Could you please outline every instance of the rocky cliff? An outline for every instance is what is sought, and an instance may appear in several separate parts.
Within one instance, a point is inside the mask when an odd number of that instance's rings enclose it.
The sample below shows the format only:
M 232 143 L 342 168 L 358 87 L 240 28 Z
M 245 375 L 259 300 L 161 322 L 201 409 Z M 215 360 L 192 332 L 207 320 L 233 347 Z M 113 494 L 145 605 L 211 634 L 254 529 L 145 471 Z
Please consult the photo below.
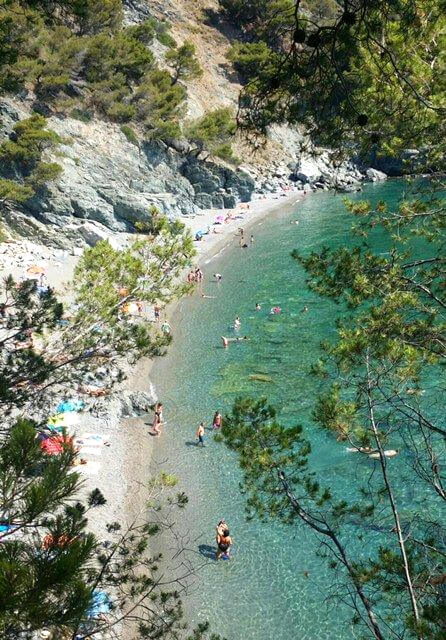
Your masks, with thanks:
M 144 141 L 144 135 L 130 141 L 118 125 L 97 117 L 87 122 L 64 115 L 47 112 L 47 126 L 59 134 L 62 142 L 49 158 L 61 165 L 63 172 L 57 181 L 50 183 L 22 205 L 6 208 L 2 217 L 11 230 L 23 236 L 41 238 L 44 242 L 63 247 L 71 245 L 93 244 L 114 232 L 134 232 L 136 222 L 148 220 L 150 206 L 154 205 L 170 217 L 196 214 L 199 209 L 233 208 L 238 202 L 248 202 L 254 193 L 269 194 L 293 187 L 304 190 L 336 188 L 347 191 L 360 189 L 360 180 L 386 177 L 378 173 L 368 176 L 353 163 L 345 163 L 340 167 L 333 166 L 326 152 L 311 154 L 301 148 L 309 145 L 303 132 L 285 127 L 273 126 L 264 145 L 253 149 L 240 136 L 236 142 L 236 152 L 243 162 L 238 170 L 224 164 L 200 160 L 189 153 L 187 143 L 173 139 L 169 144 L 153 141 Z M 165 0 L 123 0 L 126 24 L 137 24 L 152 16 L 168 21 L 178 43 L 188 39 L 193 41 L 204 72 L 200 79 L 188 86 L 187 117 L 196 117 L 219 106 L 231 106 L 235 109 L 240 86 L 225 57 L 232 34 L 223 34 L 206 22 L 206 11 L 217 8 L 216 0 Z M 36 107 L 35 96 L 26 92 L 21 96 L 0 98 L 0 142 L 10 136 L 15 123 L 29 116 Z M 165 48 L 159 42 L 154 44 L 154 54 L 162 67 Z
M 98 120 L 86 123 L 67 117 L 48 117 L 48 126 L 60 135 L 63 142 L 58 148 L 55 159 L 64 169 L 60 179 L 46 188 L 22 205 L 5 212 L 6 220 L 13 229 L 25 235 L 32 235 L 32 229 L 39 230 L 47 240 L 63 245 L 65 239 L 84 238 L 89 244 L 108 231 L 133 231 L 136 222 L 147 220 L 150 206 L 154 205 L 169 216 L 192 215 L 200 208 L 234 207 L 237 202 L 250 200 L 254 187 L 254 181 L 247 173 L 210 162 L 202 162 L 161 142 L 145 142 L 138 146 L 128 140 L 117 125 Z M 0 102 L 0 115 L 1 121 L 0 140 L 9 136 L 16 121 L 28 117 L 31 111 L 27 102 L 3 98 Z

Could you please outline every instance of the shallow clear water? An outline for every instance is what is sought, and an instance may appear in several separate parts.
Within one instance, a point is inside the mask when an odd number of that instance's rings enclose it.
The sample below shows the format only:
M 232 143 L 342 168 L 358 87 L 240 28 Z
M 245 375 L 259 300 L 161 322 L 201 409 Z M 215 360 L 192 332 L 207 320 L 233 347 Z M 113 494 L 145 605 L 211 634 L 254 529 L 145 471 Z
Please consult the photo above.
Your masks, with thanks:
M 265 525 L 245 521 L 243 502 L 238 490 L 239 473 L 234 456 L 221 445 L 215 443 L 208 431 L 204 450 L 195 445 L 195 430 L 202 419 L 209 428 L 215 410 L 228 410 L 236 396 L 243 394 L 264 395 L 279 408 L 282 422 L 303 424 L 313 443 L 312 461 L 339 495 L 351 495 L 352 477 L 361 478 L 370 472 L 370 465 L 353 461 L 344 447 L 311 425 L 310 414 L 318 383 L 308 375 L 309 366 L 317 359 L 319 342 L 334 335 L 334 319 L 341 310 L 329 301 L 320 299 L 305 288 L 305 273 L 289 254 L 296 247 L 306 253 L 324 245 L 337 246 L 350 242 L 347 237 L 352 221 L 338 194 L 316 194 L 297 204 L 292 213 L 278 212 L 252 227 L 255 243 L 247 250 L 238 249 L 237 242 L 205 266 L 204 292 L 217 298 L 204 300 L 197 294 L 181 302 L 173 324 L 175 341 L 168 356 L 155 362 L 152 378 L 164 406 L 167 423 L 163 437 L 155 442 L 154 469 L 161 463 L 163 470 L 175 472 L 190 501 L 184 515 L 184 528 L 188 533 L 188 545 L 211 562 L 200 573 L 186 604 L 192 624 L 209 619 L 213 630 L 232 640 L 262 640 L 273 638 L 284 640 L 331 640 L 355 637 L 345 614 L 337 607 L 330 607 L 325 598 L 332 577 L 322 560 L 313 554 L 316 544 L 312 532 L 298 526 L 290 529 L 276 523 Z M 224 516 L 229 524 L 235 544 L 233 560 L 213 563 L 215 525 Z M 368 187 L 354 198 L 396 202 L 404 186 L 403 182 L 394 181 Z M 240 315 L 242 323 L 240 334 L 250 336 L 252 340 L 223 349 L 220 337 L 235 335 L 230 327 L 236 315 Z M 411 485 L 400 484 L 400 497 L 411 503 L 414 498 Z M 386 251 L 383 239 L 376 235 L 372 242 L 376 251 Z M 263 374 L 271 378 L 271 383 L 250 380 L 252 374 Z M 282 315 L 270 316 L 269 309 L 276 304 L 282 308 Z M 224 274 L 222 284 L 213 283 L 211 275 L 216 272 Z M 254 312 L 256 301 L 262 305 L 262 312 Z

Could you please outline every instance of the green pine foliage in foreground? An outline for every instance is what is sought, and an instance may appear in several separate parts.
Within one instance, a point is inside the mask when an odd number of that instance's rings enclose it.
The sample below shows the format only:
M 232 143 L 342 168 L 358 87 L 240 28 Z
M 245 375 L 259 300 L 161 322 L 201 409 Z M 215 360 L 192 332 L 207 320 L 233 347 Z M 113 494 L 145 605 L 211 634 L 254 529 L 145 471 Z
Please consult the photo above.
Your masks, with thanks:
M 445 5 L 437 0 L 424 1 L 335 3 L 322 12 L 319 2 L 296 3 L 286 0 L 219 0 L 222 15 L 240 29 L 244 40 L 232 46 L 228 56 L 246 84 L 241 97 L 240 124 L 257 137 L 273 122 L 305 124 L 315 140 L 328 145 L 339 159 L 360 152 L 366 157 L 397 155 L 407 148 L 418 150 L 419 163 L 409 169 L 428 172 L 424 180 L 412 180 L 396 210 L 382 201 L 374 208 L 368 202 L 346 203 L 352 214 L 352 237 L 336 249 L 318 248 L 308 255 L 293 251 L 298 268 L 306 270 L 310 289 L 347 310 L 336 326 L 337 338 L 321 345 L 321 357 L 311 370 L 322 390 L 313 405 L 313 424 L 352 449 L 358 465 L 375 463 L 366 483 L 351 475 L 352 498 L 337 493 L 311 464 L 311 437 L 302 426 L 284 426 L 277 409 L 268 405 L 266 399 L 240 398 L 226 418 L 220 437 L 238 456 L 244 479 L 242 485 L 248 517 L 278 520 L 290 528 L 290 544 L 296 544 L 296 527 L 310 527 L 319 543 L 318 554 L 333 572 L 332 588 L 327 596 L 352 613 L 352 626 L 359 638 L 439 640 L 446 638 L 446 476 L 444 468 L 445 412 L 444 366 L 446 355 L 446 258 L 444 248 L 446 220 L 444 168 L 445 149 Z M 386 239 L 387 253 L 376 253 L 373 240 L 376 229 Z M 408 501 L 403 486 L 411 486 L 416 499 Z
M 71 306 L 62 304 L 51 289 L 40 291 L 34 279 L 18 283 L 9 276 L 2 285 L 0 343 L 2 355 L 0 369 L 0 636 L 6 640 L 32 637 L 33 633 L 46 630 L 52 639 L 96 637 L 171 638 L 175 640 L 221 640 L 203 623 L 191 632 L 184 620 L 181 600 L 182 582 L 195 573 L 196 565 L 186 550 L 179 547 L 174 562 L 153 551 L 155 537 L 180 518 L 188 497 L 175 490 L 176 478 L 162 473 L 148 485 L 146 511 L 128 522 L 109 522 L 105 538 L 93 536 L 87 520 L 105 505 L 108 497 L 97 488 L 81 499 L 83 482 L 76 469 L 81 460 L 72 445 L 72 438 L 63 430 L 58 436 L 61 450 L 58 455 L 49 455 L 39 446 L 47 431 L 48 416 L 69 390 L 84 385 L 87 377 L 105 366 L 119 372 L 105 382 L 107 394 L 124 378 L 123 363 L 148 355 L 162 355 L 171 339 L 142 317 L 130 317 L 125 308 L 134 301 L 166 304 L 182 295 L 187 288 L 177 282 L 181 272 L 190 265 L 194 252 L 192 239 L 180 222 L 170 222 L 153 208 L 148 213 L 143 235 L 128 248 L 118 252 L 105 241 L 86 251 L 80 260 L 70 292 L 75 301 Z

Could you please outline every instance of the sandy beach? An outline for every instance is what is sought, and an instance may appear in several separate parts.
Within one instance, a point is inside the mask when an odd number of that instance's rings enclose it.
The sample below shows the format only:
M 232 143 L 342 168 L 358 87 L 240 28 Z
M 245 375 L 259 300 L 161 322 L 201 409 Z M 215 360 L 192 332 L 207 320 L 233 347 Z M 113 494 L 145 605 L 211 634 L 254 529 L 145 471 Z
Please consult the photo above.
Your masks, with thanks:
M 88 400 L 85 410 L 79 414 L 74 430 L 81 439 L 81 454 L 88 462 L 84 468 L 78 467 L 84 475 L 83 494 L 98 487 L 105 495 L 108 503 L 91 513 L 90 527 L 101 538 L 106 537 L 106 524 L 116 520 L 127 523 L 144 511 L 152 451 L 158 441 L 149 435 L 151 415 L 135 418 L 122 419 L 119 397 L 129 391 L 150 391 L 156 395 L 156 379 L 152 380 L 154 389 L 149 382 L 155 361 L 141 360 L 134 368 L 126 367 L 127 379 L 105 403 L 101 400 Z M 197 254 L 194 264 L 200 265 L 235 242 L 240 227 L 247 231 L 252 224 L 277 209 L 293 206 L 303 196 L 302 192 L 292 192 L 283 196 L 275 196 L 240 205 L 234 210 L 204 210 L 194 217 L 181 217 L 194 236 L 200 230 L 216 229 L 195 243 Z M 71 280 L 80 253 L 79 249 L 70 252 L 46 247 L 27 241 L 17 241 L 0 246 L 0 272 L 3 278 L 11 273 L 15 278 L 26 277 L 30 265 L 41 265 L 45 267 L 48 284 L 54 287 L 60 297 L 68 301 L 66 284 Z M 170 319 L 175 337 L 175 303 L 165 311 Z M 132 238 L 127 234 L 120 234 L 116 241 L 124 244 Z M 229 219 L 217 225 L 213 225 L 218 216 Z

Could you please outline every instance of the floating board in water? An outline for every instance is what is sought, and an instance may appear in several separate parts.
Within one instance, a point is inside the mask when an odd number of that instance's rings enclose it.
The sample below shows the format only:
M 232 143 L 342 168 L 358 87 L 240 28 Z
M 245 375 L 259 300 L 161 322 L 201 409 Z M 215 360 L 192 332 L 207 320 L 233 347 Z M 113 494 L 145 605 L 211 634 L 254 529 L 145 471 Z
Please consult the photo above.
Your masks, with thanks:
M 395 450 L 385 450 L 384 452 L 384 456 L 387 457 L 393 457 L 397 455 L 399 451 Z M 380 457 L 379 451 L 378 453 L 372 453 L 371 455 L 370 453 L 368 457 L 374 459 L 379 459 Z

